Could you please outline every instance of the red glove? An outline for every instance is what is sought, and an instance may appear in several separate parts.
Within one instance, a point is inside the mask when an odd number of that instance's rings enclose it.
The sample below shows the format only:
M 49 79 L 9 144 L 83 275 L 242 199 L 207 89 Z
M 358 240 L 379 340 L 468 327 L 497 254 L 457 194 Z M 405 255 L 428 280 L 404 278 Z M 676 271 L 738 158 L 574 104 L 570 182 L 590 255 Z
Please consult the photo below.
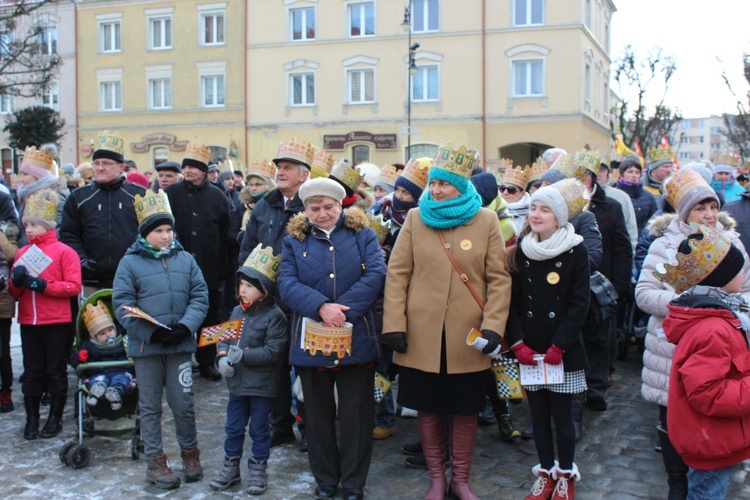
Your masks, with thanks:
M 513 345 L 512 349 L 517 359 L 521 364 L 534 366 L 537 365 L 537 361 L 534 358 L 534 356 L 540 354 L 527 346 L 522 341 Z
M 80 352 L 79 350 L 78 357 L 80 362 L 84 363 L 87 361 L 88 357 L 88 351 L 86 350 L 81 350 Z
M 553 365 L 557 365 L 561 364 L 564 352 L 562 349 L 554 345 L 552 345 L 546 352 L 545 356 L 543 360 L 546 364 Z

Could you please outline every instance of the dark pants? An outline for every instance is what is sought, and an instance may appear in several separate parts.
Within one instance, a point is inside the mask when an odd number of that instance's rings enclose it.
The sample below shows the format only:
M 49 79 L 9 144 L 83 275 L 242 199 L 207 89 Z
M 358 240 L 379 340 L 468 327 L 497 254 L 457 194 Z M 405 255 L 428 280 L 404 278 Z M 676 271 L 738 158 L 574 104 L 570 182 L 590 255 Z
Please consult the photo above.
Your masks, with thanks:
M 319 486 L 336 486 L 340 481 L 344 489 L 363 488 L 366 482 L 372 454 L 372 435 L 374 407 L 373 381 L 374 377 L 374 367 L 345 367 L 340 369 L 328 370 L 318 370 L 314 368 L 297 368 L 305 396 L 305 407 L 307 423 L 308 453 L 310 468 Z M 340 442 L 336 437 L 336 403 L 334 399 L 334 385 L 338 392 L 338 408 L 340 432 Z
M 585 349 L 589 364 L 586 374 L 586 379 L 588 388 L 587 397 L 605 397 L 610 372 L 611 354 L 611 344 L 613 320 L 599 323 L 592 321 L 590 317 L 585 322 L 583 336 Z
M 206 317 L 203 322 L 202 327 L 212 326 L 221 323 L 221 302 L 222 294 L 221 290 L 209 290 L 209 308 Z M 199 365 L 209 365 L 213 366 L 216 356 L 216 344 L 206 346 L 197 348 L 195 356 L 196 360 Z
M 224 452 L 227 457 L 242 457 L 245 438 L 245 430 L 250 423 L 248 433 L 252 441 L 252 458 L 258 461 L 267 461 L 270 455 L 271 434 L 269 425 L 268 416 L 271 406 L 271 398 L 256 396 L 237 396 L 230 393 L 227 405 L 227 417 L 225 427 L 226 437 L 224 445 Z
M 68 391 L 67 362 L 69 352 L 68 347 L 68 337 L 71 326 L 68 322 L 59 324 L 39 325 L 21 325 L 21 333 L 24 373 L 22 385 L 23 395 L 33 397 L 41 397 L 44 391 L 44 385 L 46 380 L 48 394 L 66 396 Z
M 559 465 L 561 469 L 566 470 L 572 469 L 575 451 L 575 433 L 572 416 L 572 406 L 573 394 L 557 393 L 543 389 L 535 391 L 528 391 L 527 395 L 531 413 L 535 444 L 541 467 L 549 471 L 554 465 L 554 445 L 550 417 L 554 420 L 557 437 L 557 445 Z
M 286 354 L 280 365 L 279 394 L 272 400 L 270 422 L 272 427 L 275 432 L 283 434 L 293 432 L 293 426 L 296 420 L 291 410 L 292 404 L 292 390 L 291 369 Z M 298 411 L 302 411 L 298 402 Z
M 667 475 L 669 489 L 668 496 L 668 500 L 684 500 L 688 492 L 688 467 L 675 449 L 670 440 L 668 435 L 667 418 L 667 407 L 659 405 L 659 424 L 658 429 L 659 440 L 662 450 L 662 457 Z
M 13 377 L 12 361 L 10 347 L 11 328 L 12 318 L 0 318 L 0 380 L 1 382 L 0 391 L 5 392 L 12 391 Z

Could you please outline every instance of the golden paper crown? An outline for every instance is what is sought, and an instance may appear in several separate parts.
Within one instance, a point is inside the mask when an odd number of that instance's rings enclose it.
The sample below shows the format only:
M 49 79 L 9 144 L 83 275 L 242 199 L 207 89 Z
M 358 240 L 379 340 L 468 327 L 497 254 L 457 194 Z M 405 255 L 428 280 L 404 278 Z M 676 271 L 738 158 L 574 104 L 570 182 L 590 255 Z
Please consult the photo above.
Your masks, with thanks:
M 566 154 L 560 155 L 550 168 L 552 170 L 556 170 L 562 173 L 567 178 L 576 179 L 582 181 L 585 177 L 585 167 L 577 165 L 573 162 L 573 157 L 567 153 Z
M 530 171 L 527 167 L 528 181 L 529 184 L 540 179 L 541 177 L 549 168 L 545 162 L 543 161 L 542 157 L 538 157 L 536 161 L 531 166 Z
M 582 212 L 588 203 L 586 196 L 586 190 L 582 183 L 577 179 L 569 178 L 570 179 L 565 179 L 553 184 L 550 187 L 558 190 L 562 195 L 568 208 L 568 221 Z
M 95 150 L 107 150 L 122 155 L 124 148 L 124 141 L 118 131 L 110 132 L 108 129 L 103 131 L 99 132 Z
M 43 169 L 47 171 L 53 172 L 53 174 L 57 175 L 53 151 L 47 152 L 43 149 L 38 150 L 33 146 L 25 148 L 22 164 L 24 164 Z
M 433 163 L 433 159 L 428 157 L 423 157 L 410 161 L 401 172 L 399 176 L 403 177 L 411 182 L 423 191 L 427 185 L 429 175 L 429 171 Z
M 335 165 L 329 175 L 336 178 L 353 191 L 356 192 L 363 178 L 361 172 L 344 158 Z
M 95 306 L 89 303 L 81 312 L 84 322 L 89 333 L 92 338 L 98 333 L 103 330 L 110 327 L 114 327 L 114 323 L 111 315 L 105 304 L 100 300 L 98 300 Z
M 672 160 L 672 150 L 668 147 L 662 147 L 660 144 L 658 147 L 654 147 L 649 149 L 647 154 L 649 162 L 652 163 L 661 160 Z
M 274 160 L 275 163 L 285 159 L 290 159 L 304 164 L 311 168 L 314 153 L 314 149 L 308 141 L 297 141 L 295 137 L 290 138 L 281 142 L 279 148 L 277 156 Z
M 500 170 L 505 169 L 505 170 L 509 169 L 513 167 L 513 160 L 509 158 L 501 158 L 498 163 L 498 170 Z
M 382 245 L 385 239 L 390 232 L 391 226 L 392 224 L 390 220 L 385 220 L 382 214 L 380 214 L 375 217 L 373 217 L 371 212 L 367 211 L 368 217 L 369 227 L 373 229 L 377 236 L 378 242 Z
M 266 248 L 262 248 L 262 244 L 259 243 L 253 250 L 244 262 L 243 267 L 248 267 L 254 269 L 262 274 L 272 282 L 276 282 L 279 270 L 281 259 L 281 255 L 275 256 L 273 255 L 272 246 L 267 246 Z
M 34 217 L 48 221 L 56 222 L 57 218 L 57 212 L 58 196 L 56 192 L 49 189 L 44 189 L 34 193 L 27 199 L 24 210 L 23 218 Z
M 204 145 L 199 145 L 195 143 L 189 142 L 186 148 L 186 151 L 184 157 L 186 159 L 191 159 L 202 163 L 208 165 L 210 157 L 211 152 L 210 148 Z
M 592 172 L 596 175 L 598 173 L 601 162 L 601 153 L 597 150 L 592 151 L 585 149 L 577 151 L 573 157 L 573 164 L 577 167 Z
M 522 167 L 518 166 L 513 168 L 506 169 L 502 184 L 509 184 L 520 188 L 525 190 L 528 183 L 528 179 L 527 170 Z
M 703 177 L 695 170 L 691 168 L 673 173 L 668 181 L 664 185 L 664 194 L 667 201 L 675 210 L 679 210 L 680 205 L 685 196 L 695 191 L 700 188 L 710 188 Z
M 691 238 L 687 241 L 691 250 L 689 254 L 677 252 L 676 257 L 677 261 L 676 265 L 667 263 L 662 266 L 664 270 L 660 271 L 662 265 L 658 264 L 653 274 L 657 279 L 672 286 L 678 294 L 683 292 L 698 284 L 714 271 L 726 256 L 730 249 L 732 243 L 717 231 L 709 226 L 702 225 L 696 230 L 704 236 L 700 239 Z
M 394 186 L 397 178 L 400 172 L 395 166 L 391 165 L 387 165 L 380 169 L 380 173 L 376 182 L 380 182 L 392 187 Z
M 320 177 L 327 178 L 330 174 L 332 170 L 334 162 L 334 157 L 332 153 L 327 153 L 325 149 L 315 149 L 313 158 L 310 178 L 316 178 Z
M 275 179 L 277 169 L 274 163 L 268 160 L 255 160 L 252 165 L 251 169 L 249 170 L 248 175 L 257 175 L 271 180 Z
M 137 221 L 139 225 L 145 220 L 154 215 L 159 214 L 172 214 L 168 197 L 164 191 L 160 189 L 157 194 L 151 190 L 147 190 L 144 196 L 137 194 L 135 195 L 134 206 L 137 218 Z
M 470 178 L 473 167 L 477 157 L 477 151 L 472 149 L 467 150 L 466 146 L 462 145 L 456 150 L 452 149 L 452 142 L 447 142 L 439 149 L 438 153 L 433 162 L 432 167 L 445 170 L 465 178 Z

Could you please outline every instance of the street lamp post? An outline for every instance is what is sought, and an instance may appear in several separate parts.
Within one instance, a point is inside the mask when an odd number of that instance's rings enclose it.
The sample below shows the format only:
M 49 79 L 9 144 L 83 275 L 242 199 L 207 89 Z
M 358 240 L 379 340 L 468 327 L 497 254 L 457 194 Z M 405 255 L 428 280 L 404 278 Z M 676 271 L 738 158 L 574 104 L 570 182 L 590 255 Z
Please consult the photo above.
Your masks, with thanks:
M 412 132 L 411 127 L 411 111 L 412 89 L 412 79 L 418 71 L 415 62 L 415 52 L 421 45 L 417 42 L 412 43 L 411 38 L 412 31 L 411 14 L 410 4 L 404 7 L 404 19 L 401 25 L 404 30 L 408 32 L 408 46 L 409 50 L 408 63 L 408 76 L 407 99 L 407 146 L 405 162 L 408 162 L 411 154 L 411 136 Z

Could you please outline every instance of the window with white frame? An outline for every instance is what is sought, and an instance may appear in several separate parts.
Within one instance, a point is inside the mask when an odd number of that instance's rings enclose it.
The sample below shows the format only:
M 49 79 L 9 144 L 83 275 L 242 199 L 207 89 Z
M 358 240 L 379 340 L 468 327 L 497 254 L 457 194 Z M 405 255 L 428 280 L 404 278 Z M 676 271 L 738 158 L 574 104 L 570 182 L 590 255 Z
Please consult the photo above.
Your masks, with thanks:
M 374 2 L 363 2 L 361 3 L 354 3 L 349 5 L 349 36 L 356 37 L 371 36 L 375 34 L 375 11 Z
M 687 160 L 691 159 L 690 153 L 688 152 L 680 152 L 679 155 L 679 159 L 682 160 Z
M 705 125 L 705 121 L 703 120 L 698 120 L 697 124 L 697 128 L 703 128 Z
M 513 82 L 513 95 L 516 97 L 524 97 L 541 96 L 544 92 L 544 59 L 532 59 L 530 60 L 516 60 L 512 62 Z
M 225 89 L 225 80 L 224 75 L 205 75 L 201 77 L 202 97 L 202 107 L 220 107 L 224 106 L 226 102 Z
M 544 0 L 514 0 L 514 26 L 539 25 L 544 24 Z
M 680 122 L 680 127 L 683 129 L 690 129 L 691 127 L 691 121 L 689 120 L 684 120 Z
M 303 8 L 290 9 L 289 13 L 290 19 L 290 24 L 291 40 L 314 40 L 316 37 L 316 26 L 315 22 L 316 16 L 316 12 L 315 7 L 307 7 Z
M 172 48 L 172 16 L 166 16 L 164 17 L 153 17 L 149 18 L 149 46 L 151 50 L 163 50 Z
M 440 25 L 439 21 L 440 15 L 440 0 L 412 0 L 411 7 L 412 32 L 417 32 L 438 31 Z
M 122 85 L 121 81 L 104 81 L 99 84 L 100 94 L 100 107 L 102 111 L 122 111 Z
M 295 106 L 310 106 L 315 104 L 315 72 L 303 72 L 301 73 L 291 73 L 289 76 L 290 105 Z
M 605 115 L 609 113 L 610 112 L 609 107 L 609 89 L 608 82 L 606 81 L 604 82 L 603 101 L 603 106 L 602 110 Z
M 151 109 L 168 109 L 172 107 L 172 85 L 171 78 L 156 78 L 152 79 L 149 79 L 149 103 Z
M 419 65 L 416 73 L 412 78 L 412 102 L 429 101 L 437 101 L 439 98 L 439 69 L 438 65 Z
M 225 11 L 215 11 L 213 12 L 202 12 L 200 15 L 200 27 L 201 45 L 208 46 L 221 45 L 225 44 Z
M 57 82 L 52 82 L 44 88 L 40 97 L 40 105 L 50 108 L 54 110 L 59 111 L 59 86 Z
M 591 98 L 591 65 L 587 63 L 585 66 L 585 85 L 584 89 L 585 95 L 585 100 L 590 102 Z
M 0 96 L 0 114 L 9 114 L 13 112 L 13 96 L 6 94 Z
M 49 25 L 42 28 L 41 33 L 41 55 L 50 56 L 57 54 L 57 49 L 58 31 L 56 25 Z
M 375 102 L 375 70 L 372 68 L 364 69 L 351 69 L 347 71 L 348 104 L 366 104 Z
M 122 50 L 121 45 L 121 20 L 99 22 L 100 51 L 104 53 L 110 53 L 119 52 Z

